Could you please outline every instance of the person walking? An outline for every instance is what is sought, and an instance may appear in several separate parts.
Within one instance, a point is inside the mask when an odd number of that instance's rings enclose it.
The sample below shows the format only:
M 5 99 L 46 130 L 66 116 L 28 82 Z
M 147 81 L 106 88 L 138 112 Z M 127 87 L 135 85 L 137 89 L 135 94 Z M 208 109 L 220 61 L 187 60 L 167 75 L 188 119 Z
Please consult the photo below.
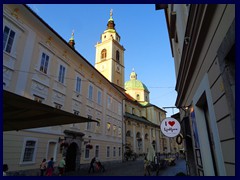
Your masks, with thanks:
M 54 169 L 54 165 L 53 156 L 47 164 L 46 175 L 47 176 L 52 176 Z
M 3 164 L 3 176 L 7 176 L 7 173 L 6 173 L 8 170 L 8 165 L 7 164 Z
M 40 176 L 44 176 L 45 170 L 46 172 L 47 164 L 46 159 L 44 158 L 41 163 L 40 166 Z
M 92 160 L 91 160 L 89 169 L 88 173 L 92 172 L 91 171 L 92 169 L 94 173 L 94 163 L 96 162 L 96 158 L 94 158 L 96 157 L 92 158 Z
M 150 172 L 150 162 L 145 155 L 144 164 L 144 176 L 147 176 L 147 172 L 149 176 L 151 175 Z
M 59 163 L 59 167 L 58 165 L 59 171 L 59 176 L 62 176 L 64 173 L 66 165 L 66 159 L 64 156 L 60 162 Z

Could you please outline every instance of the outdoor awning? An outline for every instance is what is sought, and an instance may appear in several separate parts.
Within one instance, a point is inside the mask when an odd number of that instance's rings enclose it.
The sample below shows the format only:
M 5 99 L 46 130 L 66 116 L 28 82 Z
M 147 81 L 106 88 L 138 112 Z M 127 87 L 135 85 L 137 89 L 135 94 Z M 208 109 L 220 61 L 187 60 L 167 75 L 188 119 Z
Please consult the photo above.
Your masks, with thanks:
M 41 103 L 32 100 L 4 90 L 3 93 L 3 131 L 20 130 L 24 129 L 44 127 L 60 125 L 76 123 L 93 122 L 98 122 L 94 120 L 76 115 Z

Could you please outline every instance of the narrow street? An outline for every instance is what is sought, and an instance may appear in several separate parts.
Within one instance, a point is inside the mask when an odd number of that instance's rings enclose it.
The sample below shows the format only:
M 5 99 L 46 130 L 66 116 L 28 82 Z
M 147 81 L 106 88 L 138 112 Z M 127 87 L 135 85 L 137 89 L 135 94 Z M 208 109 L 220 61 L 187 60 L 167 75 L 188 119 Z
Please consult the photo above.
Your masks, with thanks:
M 67 176 L 143 176 L 144 174 L 143 164 L 143 160 L 141 159 L 139 159 L 135 161 L 129 161 L 121 163 L 109 164 L 104 164 L 106 171 L 104 172 L 100 172 L 88 173 L 88 169 L 81 169 L 80 171 L 76 172 L 70 172 L 64 175 Z M 175 176 L 177 173 L 182 172 L 186 174 L 186 165 L 185 160 L 181 159 L 177 160 L 176 161 L 176 165 L 174 166 L 168 166 L 164 169 L 160 170 L 158 176 Z M 151 174 L 151 176 L 156 176 L 156 171 L 152 171 Z

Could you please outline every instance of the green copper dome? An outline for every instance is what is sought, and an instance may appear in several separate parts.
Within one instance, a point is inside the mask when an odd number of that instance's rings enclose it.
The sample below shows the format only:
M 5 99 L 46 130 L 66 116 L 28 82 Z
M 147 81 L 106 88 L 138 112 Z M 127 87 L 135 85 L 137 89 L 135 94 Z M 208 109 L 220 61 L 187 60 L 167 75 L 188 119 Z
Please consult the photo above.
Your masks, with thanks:
M 126 82 L 125 83 L 125 89 L 127 90 L 138 89 L 143 90 L 149 92 L 148 89 L 145 84 L 138 80 L 137 79 L 137 74 L 133 71 L 130 76 L 130 80 Z

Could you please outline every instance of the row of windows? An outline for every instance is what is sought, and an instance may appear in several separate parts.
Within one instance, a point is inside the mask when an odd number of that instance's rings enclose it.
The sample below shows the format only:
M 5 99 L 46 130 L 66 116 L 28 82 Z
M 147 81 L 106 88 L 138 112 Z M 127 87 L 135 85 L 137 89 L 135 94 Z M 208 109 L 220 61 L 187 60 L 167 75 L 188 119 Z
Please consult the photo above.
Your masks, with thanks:
M 4 27 L 3 40 L 3 50 L 9 53 L 10 53 L 13 45 L 15 34 L 16 33 L 7 26 Z M 45 74 L 48 74 L 49 70 L 50 62 L 51 61 L 50 58 L 49 54 L 43 51 L 40 57 L 39 70 L 40 71 Z M 60 64 L 59 66 L 58 77 L 58 82 L 65 84 L 66 74 L 66 68 L 64 65 Z M 82 79 L 80 75 L 77 74 L 76 76 L 75 91 L 79 94 L 81 94 L 82 83 Z M 89 100 L 93 101 L 93 95 L 94 89 L 93 85 L 90 84 L 88 88 L 88 96 Z M 102 105 L 102 91 L 98 89 L 97 94 L 97 103 L 100 105 Z M 112 99 L 109 95 L 108 97 L 107 105 L 108 109 L 111 109 L 113 107 L 112 104 Z M 121 115 L 121 105 L 119 102 L 118 109 L 118 114 Z M 117 57 L 116 57 L 119 61 L 119 53 L 117 50 Z M 106 50 L 102 52 L 105 52 L 105 53 L 102 54 L 106 54 L 106 51 Z M 40 100 L 43 101 L 43 98 Z
M 24 141 L 22 155 L 21 154 L 20 164 L 22 164 L 35 163 L 36 159 L 36 155 L 38 147 L 38 142 L 36 138 L 26 138 Z M 47 147 L 48 147 L 46 155 L 46 158 L 49 159 L 52 157 L 54 157 L 55 160 L 57 155 L 55 150 L 57 145 L 57 142 L 54 142 L 52 141 L 48 143 Z
M 118 151 L 117 153 L 117 148 L 115 147 L 113 147 L 112 152 L 112 157 L 121 157 L 121 147 L 118 147 Z M 101 146 L 97 145 L 95 147 L 95 154 L 94 154 L 96 158 L 99 158 L 100 151 L 100 147 Z M 87 159 L 90 158 L 90 150 L 87 146 L 86 144 L 85 149 L 85 156 L 83 156 Z M 106 157 L 109 158 L 110 158 L 111 154 L 110 146 L 107 146 L 106 149 Z
M 107 50 L 105 49 L 104 48 L 101 52 L 101 59 L 106 59 L 107 57 Z M 116 52 L 116 60 L 119 64 L 120 62 L 120 54 L 118 50 Z
M 24 142 L 24 146 L 21 161 L 21 163 L 25 164 L 27 163 L 31 163 L 35 162 L 37 147 L 37 140 L 33 139 L 29 139 Z M 55 148 L 57 144 L 56 142 L 49 142 L 48 147 L 47 157 L 45 158 L 49 159 L 52 157 L 56 158 L 56 154 L 54 151 Z M 118 147 L 118 153 L 116 147 L 113 147 L 112 150 L 112 157 L 121 157 L 121 147 Z M 86 144 L 85 149 L 85 159 L 90 158 L 90 150 Z M 98 158 L 100 153 L 100 147 L 101 146 L 97 145 L 95 147 L 95 157 Z M 109 158 L 110 158 L 111 154 L 111 151 L 110 146 L 107 146 L 106 149 L 106 157 Z
M 106 125 L 108 126 L 106 126 L 107 128 L 107 134 L 110 135 L 111 131 L 111 127 L 112 129 L 112 135 L 115 136 L 121 137 L 122 131 L 121 127 L 116 128 L 118 127 L 115 125 L 110 125 L 112 124 L 108 122 Z M 87 122 L 86 125 L 86 130 L 91 131 L 92 129 L 92 124 L 91 122 Z M 96 125 L 96 128 L 100 128 L 101 122 L 98 118 L 98 121 Z

